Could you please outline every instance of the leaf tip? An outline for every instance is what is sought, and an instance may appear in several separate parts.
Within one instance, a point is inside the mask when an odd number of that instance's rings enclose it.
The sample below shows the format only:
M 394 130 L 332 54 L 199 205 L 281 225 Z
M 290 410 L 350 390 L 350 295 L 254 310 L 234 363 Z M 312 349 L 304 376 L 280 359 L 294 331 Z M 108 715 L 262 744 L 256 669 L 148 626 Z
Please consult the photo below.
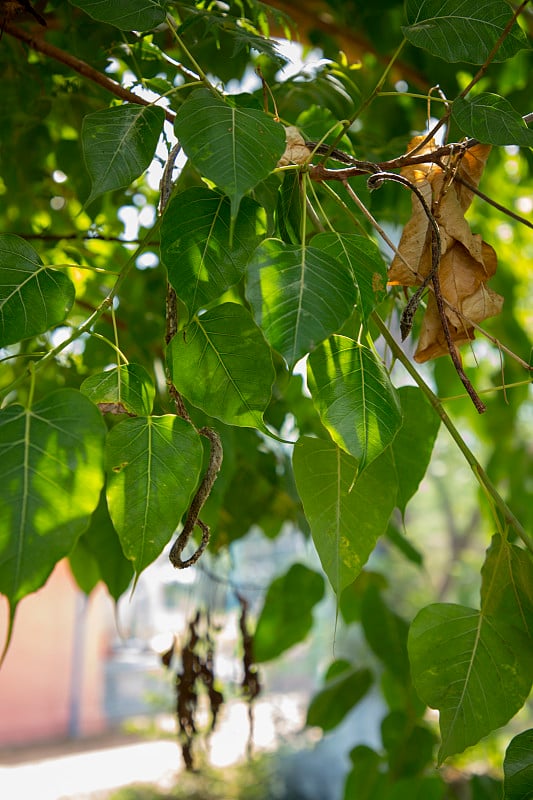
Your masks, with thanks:
M 14 624 L 15 616 L 17 608 L 17 604 L 13 604 L 9 603 L 9 613 L 8 626 L 5 643 L 2 652 L 0 656 L 0 670 L 3 665 L 9 649 L 11 643 L 14 630 Z

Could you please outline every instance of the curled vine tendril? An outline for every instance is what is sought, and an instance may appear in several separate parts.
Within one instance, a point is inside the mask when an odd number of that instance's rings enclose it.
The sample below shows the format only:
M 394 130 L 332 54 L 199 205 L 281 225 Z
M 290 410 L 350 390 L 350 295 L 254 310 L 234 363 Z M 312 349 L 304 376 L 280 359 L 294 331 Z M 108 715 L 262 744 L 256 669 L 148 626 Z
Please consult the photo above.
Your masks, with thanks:
M 223 456 L 222 444 L 218 433 L 209 427 L 203 427 L 196 432 L 210 440 L 210 453 L 208 467 L 198 489 L 192 500 L 183 529 L 171 549 L 169 558 L 174 567 L 181 569 L 191 566 L 197 562 L 209 543 L 210 529 L 199 517 L 201 510 L 210 494 L 221 467 Z M 163 214 L 172 193 L 173 181 L 172 177 L 177 157 L 182 148 L 178 142 L 170 151 L 160 183 L 160 194 L 159 213 Z M 174 288 L 168 282 L 166 300 L 166 328 L 165 341 L 167 346 L 178 331 L 177 298 Z M 174 402 L 177 414 L 192 425 L 193 423 L 181 395 L 175 386 L 167 369 L 167 384 L 170 395 Z M 202 534 L 199 546 L 189 558 L 183 560 L 182 555 L 196 526 L 200 529 Z

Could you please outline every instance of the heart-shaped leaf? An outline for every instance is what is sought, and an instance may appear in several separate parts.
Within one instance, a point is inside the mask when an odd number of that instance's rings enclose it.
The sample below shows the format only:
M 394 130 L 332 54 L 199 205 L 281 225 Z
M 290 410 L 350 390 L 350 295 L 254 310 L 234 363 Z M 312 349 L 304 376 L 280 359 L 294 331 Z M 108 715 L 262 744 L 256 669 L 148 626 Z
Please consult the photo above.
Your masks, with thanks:
M 204 88 L 193 92 L 180 108 L 175 119 L 176 134 L 185 152 L 197 170 L 212 181 L 231 198 L 231 217 L 236 218 L 240 202 L 245 193 L 267 177 L 276 166 L 285 149 L 285 131 L 282 125 L 273 121 L 268 115 L 255 109 L 237 108 Z
M 28 409 L 15 404 L 0 411 L 0 482 L 3 487 L 0 518 L 0 592 L 6 595 L 13 611 L 20 600 L 43 585 L 57 562 L 68 554 L 81 534 L 88 526 L 91 514 L 97 506 L 104 478 L 103 455 L 105 428 L 101 415 L 90 401 L 74 389 L 63 389 L 52 393 Z
M 304 639 L 311 629 L 313 624 L 312 609 L 324 596 L 324 579 L 320 574 L 301 564 L 293 564 L 286 574 L 275 579 L 268 588 L 263 607 L 258 620 L 254 637 L 254 654 L 256 661 L 262 662 L 275 658 L 290 647 Z
M 193 187 L 175 196 L 166 208 L 161 229 L 161 260 L 168 272 L 169 281 L 192 316 L 201 308 L 222 295 L 224 291 L 240 280 L 260 238 L 265 232 L 264 212 L 259 205 L 249 198 L 244 198 L 234 223 L 230 246 L 231 212 L 229 198 L 204 188 Z
M 312 246 L 301 247 L 287 244 L 279 240 L 271 239 L 260 244 L 248 268 L 246 296 L 252 308 L 255 319 L 273 348 L 282 354 L 291 368 L 302 357 L 340 327 L 352 313 L 357 297 L 357 290 L 350 269 L 330 255 Z
M 140 416 L 147 415 L 151 413 L 155 395 L 155 388 L 153 382 L 147 372 L 140 364 L 127 364 L 110 370 L 92 375 L 81 384 L 80 391 L 94 403 L 100 405 L 101 411 L 105 413 L 128 413 Z
M 504 773 L 504 800 L 528 800 L 532 797 L 533 777 L 533 730 L 529 729 L 523 732 L 513 738 L 507 749 L 503 765 Z
M 452 108 L 453 118 L 463 133 L 477 139 L 483 143 L 502 146 L 515 145 L 526 147 L 533 147 L 533 130 L 528 128 L 522 117 L 505 98 L 493 93 L 484 92 L 472 98 L 457 98 L 453 103 Z
M 530 641 L 522 632 L 499 619 L 474 609 L 454 604 L 433 604 L 421 610 L 411 625 L 408 644 L 413 681 L 419 695 L 430 707 L 439 709 L 442 743 L 439 752 L 439 763 L 449 756 L 462 751 L 496 728 L 507 723 L 522 706 L 529 695 L 533 674 L 533 653 Z
M 511 9 L 505 0 L 484 0 L 482 4 L 475 0 L 407 0 L 406 11 L 408 26 L 402 28 L 405 37 L 414 45 L 425 49 L 434 55 L 449 62 L 465 61 L 474 64 L 483 64 L 487 59 L 492 49 L 504 31 L 512 15 Z M 496 54 L 495 61 L 503 61 L 514 55 L 521 49 L 528 46 L 526 36 L 516 23 Z
M 145 171 L 152 161 L 164 120 L 164 110 L 158 107 L 126 104 L 116 107 L 112 107 L 87 115 L 84 119 L 82 129 L 82 144 L 86 164 L 92 183 L 91 193 L 86 203 L 88 205 L 103 193 L 128 186 Z
M 269 402 L 275 376 L 270 349 L 249 313 L 242 306 L 232 303 L 225 303 L 201 315 L 188 326 L 183 333 L 175 336 L 169 345 L 168 360 L 174 385 L 190 402 L 210 415 L 228 424 L 265 429 L 262 417 L 264 411 Z
M 395 505 L 397 483 L 395 472 L 389 450 L 374 461 L 362 474 L 358 475 L 358 462 L 332 442 L 304 437 L 294 446 L 293 465 L 296 484 L 322 565 L 335 592 L 339 595 L 343 589 L 355 580 L 374 548 L 379 537 L 386 529 L 389 517 Z
M 159 25 L 165 20 L 165 11 L 160 2 L 156 0 L 114 0 L 110 2 L 106 0 L 71 0 L 72 4 L 80 8 L 94 19 L 113 25 L 122 30 L 147 31 Z
M 325 730 L 330 730 L 337 726 L 351 709 L 366 695 L 372 684 L 373 680 L 372 673 L 367 669 L 355 669 L 351 668 L 328 680 L 325 685 L 312 699 L 308 708 L 306 723 L 309 726 L 318 726 Z
M 74 286 L 68 277 L 61 272 L 44 266 L 37 252 L 22 238 L 9 234 L 1 234 L 0 239 L 0 348 L 5 346 L 44 332 L 63 321 L 72 307 L 75 294 Z
M 137 575 L 159 555 L 177 527 L 182 516 L 187 511 L 192 492 L 197 484 L 202 464 L 203 452 L 199 435 L 187 421 L 172 415 L 157 417 L 142 417 L 124 420 L 110 430 L 107 440 L 107 498 L 110 517 L 117 532 L 125 555 L 132 561 Z
M 332 336 L 310 355 L 308 362 L 308 382 L 314 404 L 320 415 L 322 422 L 336 443 L 358 460 L 360 470 L 367 466 L 391 444 L 402 422 L 401 409 L 397 393 L 391 383 L 385 367 L 373 350 L 344 336 Z

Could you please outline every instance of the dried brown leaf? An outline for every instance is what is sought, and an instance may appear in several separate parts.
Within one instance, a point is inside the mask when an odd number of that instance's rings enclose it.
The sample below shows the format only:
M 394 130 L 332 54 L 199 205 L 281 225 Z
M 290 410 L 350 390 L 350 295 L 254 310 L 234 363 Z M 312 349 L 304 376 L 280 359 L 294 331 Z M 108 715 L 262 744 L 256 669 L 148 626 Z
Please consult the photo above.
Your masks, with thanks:
M 309 158 L 311 152 L 305 143 L 305 141 L 297 128 L 293 126 L 288 126 L 285 128 L 286 142 L 286 149 L 277 166 L 279 167 L 291 164 L 301 164 L 306 163 Z
M 441 239 L 441 259 L 439 269 L 439 280 L 452 340 L 457 346 L 474 339 L 474 324 L 501 312 L 503 298 L 487 287 L 486 281 L 495 274 L 497 263 L 496 253 L 479 235 L 473 233 L 464 215 L 473 198 L 473 191 L 457 180 L 458 176 L 475 188 L 479 182 L 491 148 L 486 145 L 476 145 L 468 150 L 450 158 L 445 170 L 432 163 L 407 167 L 402 172 L 421 192 L 438 225 Z M 431 226 L 418 197 L 412 193 L 412 216 L 404 228 L 397 254 L 393 260 L 389 273 L 389 283 L 408 286 L 420 285 L 431 269 Z M 430 293 L 415 359 L 420 363 L 449 352 L 434 295 Z M 414 137 L 409 146 L 409 151 L 419 143 L 420 137 Z M 435 145 L 431 142 L 426 148 L 426 152 L 431 152 Z

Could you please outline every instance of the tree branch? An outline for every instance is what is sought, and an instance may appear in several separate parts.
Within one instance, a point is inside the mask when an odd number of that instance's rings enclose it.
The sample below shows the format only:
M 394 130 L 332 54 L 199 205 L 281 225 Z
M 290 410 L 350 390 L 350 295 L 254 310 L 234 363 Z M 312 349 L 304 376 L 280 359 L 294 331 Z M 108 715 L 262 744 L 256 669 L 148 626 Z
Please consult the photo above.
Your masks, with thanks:
M 461 435 L 444 409 L 441 402 L 411 363 L 379 315 L 374 311 L 372 315 L 372 319 L 395 357 L 404 367 L 424 394 L 442 421 L 472 470 L 478 482 L 487 495 L 495 504 L 506 524 L 512 527 L 528 549 L 533 555 L 533 536 L 526 531 L 503 499 L 475 456 L 469 448 Z
M 85 78 L 95 83 L 117 97 L 123 100 L 145 106 L 154 104 L 135 94 L 83 61 L 40 38 L 13 25 L 8 24 L 4 27 L 6 33 L 23 42 L 36 51 L 64 64 Z M 166 120 L 173 123 L 175 118 L 174 112 L 164 108 Z

